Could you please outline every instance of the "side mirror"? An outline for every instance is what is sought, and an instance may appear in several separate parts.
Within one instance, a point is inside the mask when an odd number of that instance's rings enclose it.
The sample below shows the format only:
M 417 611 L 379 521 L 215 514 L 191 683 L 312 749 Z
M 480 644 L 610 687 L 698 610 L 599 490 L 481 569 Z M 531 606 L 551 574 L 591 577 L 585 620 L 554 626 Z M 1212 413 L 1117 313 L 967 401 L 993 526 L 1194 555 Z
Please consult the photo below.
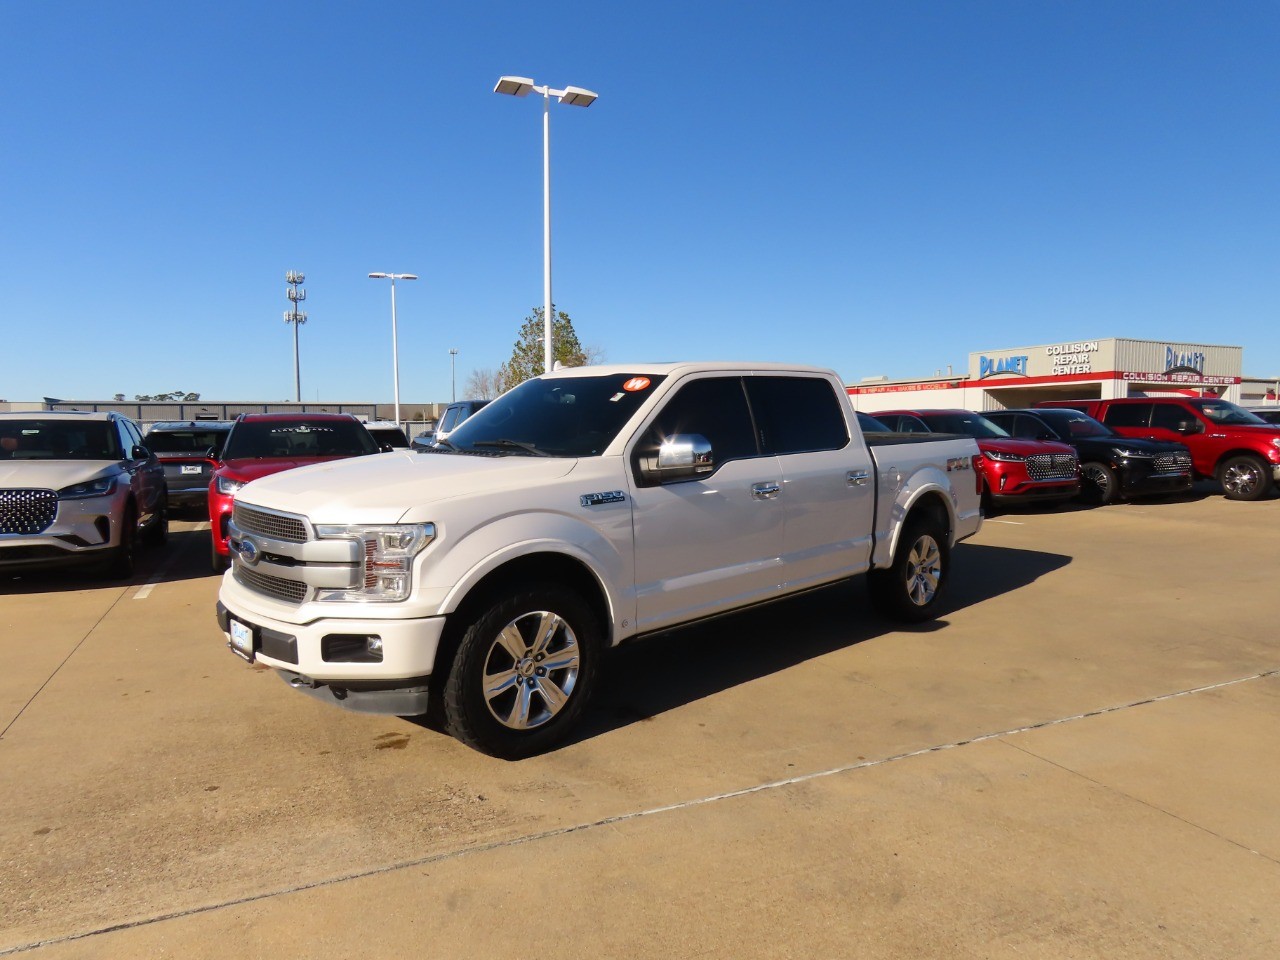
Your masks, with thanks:
M 658 483 L 691 479 L 711 473 L 715 465 L 711 443 L 701 434 L 678 434 L 664 440 L 655 452 L 641 457 L 640 473 L 647 482 Z
M 1039 434 L 1036 439 L 1043 441 L 1059 441 L 1059 437 L 1051 432 L 1046 431 Z
M 1203 425 L 1197 420 L 1186 420 L 1179 421 L 1176 427 L 1176 432 L 1183 435 L 1190 435 L 1202 433 L 1204 430 Z
M 391 444 L 387 443 L 379 444 L 380 452 L 392 452 L 394 448 Z
M 152 457 L 150 451 L 144 446 L 135 444 L 132 448 L 131 455 L 131 459 L 138 460 L 148 460 Z

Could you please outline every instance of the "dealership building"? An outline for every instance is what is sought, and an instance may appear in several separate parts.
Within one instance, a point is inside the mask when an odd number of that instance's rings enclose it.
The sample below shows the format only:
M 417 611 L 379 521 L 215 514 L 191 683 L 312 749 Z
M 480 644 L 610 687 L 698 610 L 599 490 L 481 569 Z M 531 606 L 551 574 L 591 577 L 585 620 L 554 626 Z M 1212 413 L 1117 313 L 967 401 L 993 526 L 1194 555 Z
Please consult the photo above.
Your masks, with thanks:
M 1025 347 L 1014 347 L 970 353 L 968 375 L 936 374 L 932 377 L 903 380 L 869 377 L 847 387 L 855 408 L 868 412 L 895 409 L 957 408 L 984 411 L 1026 407 L 1043 400 L 1108 399 L 1138 396 L 1215 396 L 1244 405 L 1277 404 L 1277 381 L 1242 376 L 1242 347 L 1113 338 L 1069 341 Z

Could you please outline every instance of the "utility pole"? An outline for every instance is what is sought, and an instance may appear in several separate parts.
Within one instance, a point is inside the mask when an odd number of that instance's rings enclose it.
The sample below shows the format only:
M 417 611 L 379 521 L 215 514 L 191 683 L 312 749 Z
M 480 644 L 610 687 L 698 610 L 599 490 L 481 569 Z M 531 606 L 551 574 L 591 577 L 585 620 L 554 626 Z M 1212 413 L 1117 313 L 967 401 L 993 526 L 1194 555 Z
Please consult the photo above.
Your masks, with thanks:
M 451 358 L 451 402 L 456 402 L 456 357 L 459 352 L 457 348 L 451 348 L 449 351 Z
M 307 321 L 307 314 L 298 310 L 298 304 L 306 299 L 306 291 L 298 288 L 305 280 L 304 273 L 295 271 L 287 271 L 286 281 L 290 286 L 287 295 L 292 304 L 292 309 L 284 313 L 284 322 L 293 324 L 294 342 L 295 400 L 301 402 L 299 351 L 298 327 Z

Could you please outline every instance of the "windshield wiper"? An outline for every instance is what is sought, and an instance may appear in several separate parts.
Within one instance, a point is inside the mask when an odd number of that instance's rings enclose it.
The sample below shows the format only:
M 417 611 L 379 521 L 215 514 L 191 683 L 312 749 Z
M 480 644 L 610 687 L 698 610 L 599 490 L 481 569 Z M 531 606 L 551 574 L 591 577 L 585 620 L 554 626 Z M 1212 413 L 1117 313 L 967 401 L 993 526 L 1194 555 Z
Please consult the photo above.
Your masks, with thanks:
M 472 447 L 498 447 L 522 450 L 532 455 L 549 458 L 551 454 L 541 450 L 532 444 L 504 438 L 490 441 L 474 441 Z

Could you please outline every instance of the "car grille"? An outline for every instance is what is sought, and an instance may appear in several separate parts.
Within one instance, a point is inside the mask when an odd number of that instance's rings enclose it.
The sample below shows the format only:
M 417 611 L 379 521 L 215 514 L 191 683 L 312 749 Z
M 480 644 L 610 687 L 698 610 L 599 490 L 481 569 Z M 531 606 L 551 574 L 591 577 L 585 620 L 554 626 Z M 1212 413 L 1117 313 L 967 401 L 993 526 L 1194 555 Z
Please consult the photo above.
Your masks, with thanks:
M 1190 455 L 1186 453 L 1159 455 L 1154 460 L 1154 472 L 1162 474 L 1177 474 L 1190 473 L 1192 466 L 1192 461 Z
M 264 511 L 236 503 L 233 512 L 234 524 L 244 533 L 254 533 L 286 542 L 303 543 L 309 539 L 306 526 L 301 518 Z
M 237 563 L 233 574 L 236 580 L 244 586 L 257 592 L 291 603 L 300 603 L 306 598 L 307 586 L 303 583 L 260 573 Z
M 57 508 L 57 495 L 53 490 L 30 489 L 0 490 L 0 534 L 38 534 L 49 528 L 54 521 Z
M 1078 471 L 1078 460 L 1074 454 L 1045 454 L 1032 456 L 1027 458 L 1027 469 L 1030 479 L 1037 481 L 1062 479 L 1060 480 L 1074 479 Z

